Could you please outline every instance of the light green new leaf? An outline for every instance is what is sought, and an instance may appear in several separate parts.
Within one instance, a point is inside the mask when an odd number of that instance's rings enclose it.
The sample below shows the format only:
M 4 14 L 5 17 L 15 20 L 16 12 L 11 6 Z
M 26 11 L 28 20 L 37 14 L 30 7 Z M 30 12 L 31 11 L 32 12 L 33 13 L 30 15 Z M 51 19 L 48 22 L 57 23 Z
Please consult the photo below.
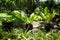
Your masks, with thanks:
M 30 19 L 30 22 L 32 22 L 36 20 L 37 20 L 41 19 L 39 20 L 43 19 L 39 16 L 33 13 L 30 15 L 29 21 Z
M 41 12 L 39 7 L 37 7 L 34 12 L 37 14 L 40 14 Z
M 28 22 L 28 18 L 25 12 L 21 11 L 20 15 L 21 13 L 21 18 L 19 19 L 22 19 L 25 23 Z
M 20 12 L 18 11 L 13 11 L 12 13 L 15 17 L 20 18 L 21 16 Z
M 8 13 L 0 13 L 0 17 L 5 17 L 3 18 L 7 17 L 11 17 L 13 16 L 6 14 Z
M 6 0 L 6 3 L 10 1 L 11 0 Z
M 50 14 L 49 12 L 49 15 L 46 16 L 46 22 L 48 23 L 54 18 L 56 14 L 55 10 L 52 11 L 54 12 Z
M 54 18 L 56 14 L 55 10 L 54 9 L 52 14 L 51 15 L 52 20 Z
M 49 11 L 47 7 L 44 8 L 44 13 L 45 15 L 49 15 Z
M 24 13 L 26 12 L 20 11 L 16 11 L 18 10 L 14 11 L 13 12 L 12 14 L 19 20 L 21 21 L 19 22 L 26 23 L 28 18 L 26 14 Z

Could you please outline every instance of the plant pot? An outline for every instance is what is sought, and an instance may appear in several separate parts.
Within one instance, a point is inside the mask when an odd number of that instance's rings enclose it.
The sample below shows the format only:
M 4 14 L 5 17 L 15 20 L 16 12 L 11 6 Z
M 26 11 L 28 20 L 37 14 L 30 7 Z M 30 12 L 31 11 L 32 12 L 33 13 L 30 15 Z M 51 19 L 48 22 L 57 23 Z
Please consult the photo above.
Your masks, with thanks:
M 31 24 L 33 25 L 33 31 L 37 31 L 41 30 L 44 31 L 44 29 L 45 21 L 35 21 Z
M 40 22 L 38 21 L 33 21 L 32 26 L 33 24 L 33 28 L 39 28 L 40 26 Z

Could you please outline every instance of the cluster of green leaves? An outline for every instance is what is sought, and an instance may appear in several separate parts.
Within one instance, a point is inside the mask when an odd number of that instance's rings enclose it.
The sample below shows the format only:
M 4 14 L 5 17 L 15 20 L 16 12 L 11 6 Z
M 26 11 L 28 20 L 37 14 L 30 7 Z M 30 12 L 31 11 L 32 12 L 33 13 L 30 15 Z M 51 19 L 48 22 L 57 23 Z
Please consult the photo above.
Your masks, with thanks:
M 2 24 L 3 19 L 4 20 L 8 22 L 9 20 L 12 16 L 10 15 L 7 14 L 9 13 L 0 13 L 0 27 Z
M 45 20 L 47 22 L 45 23 L 50 23 L 55 16 L 56 14 L 55 10 L 53 10 L 53 13 L 50 13 L 47 7 L 43 9 L 43 11 L 40 10 L 40 8 L 38 8 L 34 11 L 36 12 L 33 12 L 30 16 L 29 18 L 26 13 L 22 11 L 18 12 L 20 11 L 14 11 L 13 10 L 12 15 L 14 15 L 14 17 L 18 19 L 20 22 L 21 23 L 32 23 L 34 21 L 41 20 Z M 17 19 L 16 21 L 18 22 Z
M 8 10 L 6 9 L 10 10 L 19 9 L 20 11 L 20 9 L 24 10 L 27 9 L 27 10 L 31 9 L 32 11 L 31 7 L 33 6 L 34 2 L 34 0 L 28 0 L 30 1 L 26 0 L 0 0 L 1 5 L 0 3 L 0 10 L 1 8 L 4 9 Z
M 2 10 L 3 12 L 4 13 L 0 13 L 0 27 L 2 25 L 2 21 L 6 20 L 4 21 L 8 22 L 12 22 L 11 21 L 18 23 L 25 23 L 26 24 L 34 22 L 32 21 L 44 20 L 47 22 L 45 23 L 50 23 L 53 18 L 54 18 L 57 13 L 56 13 L 54 9 L 52 14 L 51 12 L 50 12 L 48 8 L 49 8 L 49 3 L 51 6 L 50 2 L 48 3 L 49 2 L 41 2 L 41 6 L 45 8 L 42 9 L 38 8 L 37 7 L 35 11 L 33 10 L 35 6 L 34 3 L 35 5 L 35 0 L 28 0 L 30 1 L 26 0 L 0 0 L 0 4 L 1 2 L 0 7 L 0 11 L 1 9 L 6 8 L 6 10 L 9 9 L 7 10 L 11 9 L 12 10 L 17 9 L 21 10 L 19 9 L 24 10 L 22 11 L 18 11 L 16 10 L 9 13 L 6 12 L 6 13 Z M 0 40 L 60 40 L 60 32 L 54 32 L 56 33 L 50 32 L 49 33 L 41 32 L 42 31 L 35 33 L 32 34 L 28 32 L 27 33 L 21 30 L 15 29 L 16 30 L 12 30 L 12 32 L 5 32 L 0 29 Z M 30 13 L 31 11 L 30 10 L 34 11 L 33 14 L 32 12 L 29 18 L 26 13 L 24 11 L 26 11 L 27 9 Z M 52 2 L 55 6 L 59 4 L 56 4 Z M 46 4 L 47 7 L 45 7 Z M 51 1 L 52 1 L 53 0 L 51 0 Z M 42 5 L 42 3 L 43 3 L 43 4 Z M 28 12 L 28 14 L 29 14 L 29 13 Z M 38 36 L 38 34 L 39 34 L 39 35 Z
M 26 13 L 22 11 L 12 11 L 14 12 L 6 13 L 0 13 L 0 19 L 1 17 L 0 22 L 1 26 L 2 25 L 2 21 L 6 20 L 4 21 L 8 22 L 12 22 L 11 21 L 18 23 L 26 23 L 24 24 L 32 23 L 34 21 L 41 19 L 41 17 L 33 13 L 29 16 L 31 17 L 28 17 Z
M 27 32 L 27 33 L 20 29 L 19 30 L 17 29 L 12 30 L 12 32 L 8 32 L 2 31 L 0 28 L 0 40 L 60 40 L 60 32 L 55 32 L 49 31 L 51 32 L 47 33 L 40 31 L 36 33 L 37 32 L 33 33 Z M 38 34 L 39 34 L 39 35 L 38 36 Z
M 27 13 L 25 13 L 22 11 L 18 12 L 20 11 L 13 11 L 12 13 L 15 17 L 16 18 L 21 21 L 19 22 L 22 23 L 28 23 L 26 24 L 31 23 L 34 21 L 41 19 L 40 16 L 37 15 L 33 13 L 32 13 L 29 18 L 26 14 Z M 17 21 L 17 20 L 16 19 L 16 21 Z
M 50 23 L 57 13 L 56 14 L 55 10 L 53 10 L 53 14 L 52 12 L 51 14 L 46 6 L 43 10 L 42 12 L 40 8 L 36 8 L 35 12 L 38 16 L 39 14 L 43 21 L 44 19 L 46 21 L 46 23 Z
M 27 23 L 32 23 L 33 21 L 44 20 L 47 22 L 45 23 L 50 23 L 53 18 L 54 18 L 56 14 L 55 10 L 53 10 L 53 13 L 50 13 L 47 7 L 43 9 L 43 10 L 42 12 L 40 8 L 36 8 L 35 12 L 33 12 L 30 16 L 29 18 L 26 13 L 24 11 L 20 11 L 16 10 L 9 13 L 0 13 L 0 18 L 2 18 L 8 22 L 8 21 L 12 21 L 18 23 L 24 23 L 29 24 Z M 9 15 L 8 16 L 8 14 L 9 14 Z M 4 15 L 4 16 L 3 17 L 3 15 Z M 1 23 L 1 22 L 0 21 L 0 23 Z

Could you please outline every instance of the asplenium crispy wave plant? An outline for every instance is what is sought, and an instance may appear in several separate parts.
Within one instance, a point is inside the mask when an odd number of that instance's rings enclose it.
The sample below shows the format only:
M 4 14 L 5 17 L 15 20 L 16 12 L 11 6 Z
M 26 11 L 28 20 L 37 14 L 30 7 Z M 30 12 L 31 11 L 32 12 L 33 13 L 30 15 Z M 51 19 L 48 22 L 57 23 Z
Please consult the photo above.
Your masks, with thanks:
M 36 8 L 35 11 L 35 13 L 41 17 L 41 19 L 46 21 L 46 23 L 50 23 L 53 18 L 54 18 L 56 14 L 55 10 L 53 10 L 53 14 L 52 12 L 51 14 L 46 6 L 43 10 L 42 12 L 40 8 Z
M 33 29 L 33 25 L 32 22 L 35 21 L 42 19 L 41 18 L 41 17 L 33 13 L 30 15 L 30 17 L 27 16 L 25 12 L 21 11 L 13 11 L 12 14 L 14 17 L 15 18 L 14 21 L 15 22 L 19 24 L 20 24 L 24 25 L 20 27 L 25 27 L 23 26 L 27 27 L 24 29 L 28 29 L 25 31 L 28 31 L 32 29 Z
M 30 17 L 27 16 L 25 12 L 21 11 L 16 11 L 18 10 L 14 11 L 10 13 L 0 13 L 0 23 L 2 26 L 2 22 L 4 19 L 6 22 L 11 22 L 12 21 L 18 23 L 22 23 L 27 24 L 31 23 L 30 24 L 34 21 L 41 19 L 42 18 L 34 13 L 31 14 Z M 3 19 L 3 20 L 2 20 L 2 19 Z
M 44 9 L 44 12 L 45 18 L 44 18 L 47 23 L 50 23 L 53 18 L 54 18 L 56 14 L 55 10 L 53 10 L 53 13 L 50 13 L 47 7 Z
M 16 21 L 20 20 L 20 22 L 24 23 L 28 23 L 26 24 L 31 23 L 34 21 L 41 19 L 41 17 L 33 13 L 29 16 L 31 17 L 27 17 L 26 13 L 22 11 L 18 12 L 20 11 L 13 11 L 12 13 L 18 20 Z

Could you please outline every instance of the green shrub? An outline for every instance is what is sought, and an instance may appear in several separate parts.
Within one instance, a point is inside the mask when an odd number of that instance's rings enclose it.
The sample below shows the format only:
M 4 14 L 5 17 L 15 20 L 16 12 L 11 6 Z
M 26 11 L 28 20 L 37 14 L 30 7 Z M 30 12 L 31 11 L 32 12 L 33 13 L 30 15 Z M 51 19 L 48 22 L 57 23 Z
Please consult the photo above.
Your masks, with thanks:
M 0 40 L 59 40 L 60 38 L 60 32 L 55 32 L 49 31 L 51 32 L 47 33 L 40 31 L 36 33 L 26 32 L 20 29 L 14 29 L 10 32 L 7 32 L 0 30 Z

